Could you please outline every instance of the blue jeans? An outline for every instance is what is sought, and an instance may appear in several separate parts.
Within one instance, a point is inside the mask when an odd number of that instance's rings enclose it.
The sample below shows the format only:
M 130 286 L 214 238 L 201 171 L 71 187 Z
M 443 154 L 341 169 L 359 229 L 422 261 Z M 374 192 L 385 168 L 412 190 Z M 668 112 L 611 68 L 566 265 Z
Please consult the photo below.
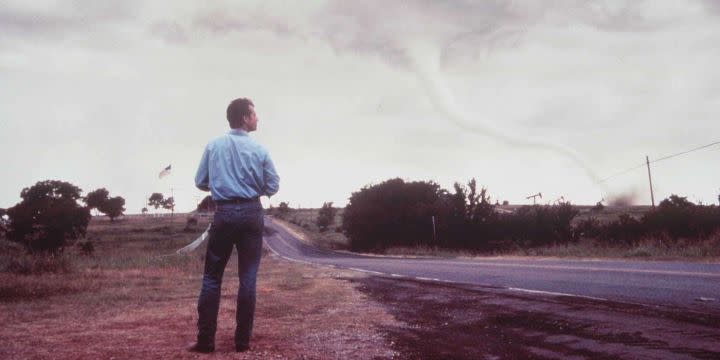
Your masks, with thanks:
M 232 253 L 233 245 L 237 247 L 239 284 L 237 296 L 236 322 L 235 341 L 236 347 L 248 347 L 252 330 L 256 298 L 256 279 L 261 256 L 264 222 L 262 206 L 259 201 L 251 203 L 219 205 L 216 210 L 209 234 L 202 287 L 198 302 L 198 344 L 214 345 L 223 273 L 228 260 Z

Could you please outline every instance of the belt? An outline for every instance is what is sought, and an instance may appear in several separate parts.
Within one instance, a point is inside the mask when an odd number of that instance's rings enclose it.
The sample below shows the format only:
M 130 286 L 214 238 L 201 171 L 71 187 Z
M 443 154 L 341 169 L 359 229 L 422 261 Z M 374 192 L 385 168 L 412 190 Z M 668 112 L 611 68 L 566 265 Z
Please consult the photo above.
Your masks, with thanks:
M 234 199 L 224 200 L 215 200 L 216 205 L 237 204 L 241 204 L 258 202 L 260 198 L 249 198 L 251 199 L 243 198 L 232 198 Z

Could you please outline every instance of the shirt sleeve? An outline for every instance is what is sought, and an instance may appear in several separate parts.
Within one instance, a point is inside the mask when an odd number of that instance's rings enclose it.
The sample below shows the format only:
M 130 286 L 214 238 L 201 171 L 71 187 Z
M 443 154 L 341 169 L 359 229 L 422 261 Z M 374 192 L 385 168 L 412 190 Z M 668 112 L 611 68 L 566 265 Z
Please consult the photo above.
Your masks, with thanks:
M 203 191 L 210 191 L 209 186 L 209 144 L 205 147 L 195 178 L 195 184 L 197 188 Z
M 272 161 L 267 151 L 263 165 L 264 188 L 264 193 L 269 197 L 277 193 L 279 189 L 279 177 Z

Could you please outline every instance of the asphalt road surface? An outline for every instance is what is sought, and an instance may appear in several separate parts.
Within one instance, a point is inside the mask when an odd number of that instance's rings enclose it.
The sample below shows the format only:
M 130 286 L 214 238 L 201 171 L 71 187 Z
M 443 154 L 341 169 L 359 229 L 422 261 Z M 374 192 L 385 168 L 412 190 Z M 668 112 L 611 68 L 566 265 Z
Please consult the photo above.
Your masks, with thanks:
M 413 258 L 368 256 L 322 249 L 303 242 L 294 235 L 268 218 L 266 222 L 265 242 L 274 253 L 291 260 L 363 271 L 380 275 L 414 278 L 424 280 L 463 283 L 507 289 L 520 292 L 552 293 L 634 303 L 689 308 L 698 311 L 720 311 L 720 263 L 695 263 L 648 261 L 512 259 L 493 258 L 481 259 Z

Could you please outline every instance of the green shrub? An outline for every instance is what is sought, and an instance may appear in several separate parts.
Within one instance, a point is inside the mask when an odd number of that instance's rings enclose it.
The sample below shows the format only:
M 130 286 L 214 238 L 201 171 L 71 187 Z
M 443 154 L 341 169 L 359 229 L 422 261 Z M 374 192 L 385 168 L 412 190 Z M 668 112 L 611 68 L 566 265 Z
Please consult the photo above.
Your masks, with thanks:
M 8 239 L 21 243 L 32 253 L 57 253 L 61 251 L 68 241 L 84 236 L 90 219 L 89 210 L 76 202 L 80 199 L 81 189 L 69 183 L 55 180 L 40 181 L 29 188 L 24 188 L 20 194 L 22 201 L 6 211 L 9 219 Z
M 708 206 L 697 205 L 690 202 L 684 197 L 672 195 L 667 199 L 663 200 L 657 208 L 651 210 L 639 219 L 634 218 L 628 214 L 622 214 L 617 220 L 600 227 L 597 237 L 604 242 L 622 244 L 632 244 L 645 237 L 665 237 L 676 243 L 680 239 L 686 239 L 692 242 L 697 242 L 709 237 L 720 229 L 720 208 L 714 205 Z
M 332 206 L 333 202 L 325 202 L 319 211 L 317 216 L 316 223 L 320 231 L 322 232 L 326 231 L 328 227 L 334 223 L 336 213 L 337 209 Z
M 515 212 L 498 217 L 500 225 L 495 228 L 502 233 L 497 235 L 510 240 L 521 247 L 534 247 L 566 243 L 577 238 L 570 224 L 579 211 L 569 203 L 562 203 L 558 205 L 536 205 L 519 207 Z
M 594 217 L 591 217 L 581 220 L 575 225 L 574 229 L 574 233 L 576 237 L 587 238 L 597 238 L 602 232 L 602 225 L 598 219 Z
M 429 245 L 433 242 L 432 216 L 436 214 L 440 203 L 441 188 L 437 184 L 430 182 L 406 182 L 401 179 L 396 178 L 371 186 L 365 187 L 359 191 L 352 194 L 343 214 L 343 222 L 342 226 L 349 238 L 351 249 L 357 251 L 374 251 L 381 250 L 390 246 L 406 246 Z

